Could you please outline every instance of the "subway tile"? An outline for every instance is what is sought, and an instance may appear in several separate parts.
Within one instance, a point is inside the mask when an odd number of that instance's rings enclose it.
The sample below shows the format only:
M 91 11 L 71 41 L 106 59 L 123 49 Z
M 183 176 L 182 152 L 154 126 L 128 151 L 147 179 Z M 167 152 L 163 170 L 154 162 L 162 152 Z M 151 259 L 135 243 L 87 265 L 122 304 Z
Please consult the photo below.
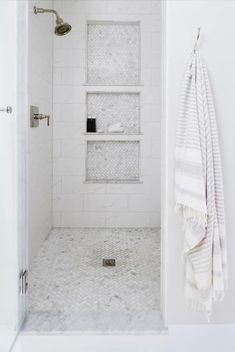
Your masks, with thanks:
M 70 22 L 69 22 L 72 26 L 73 29 L 72 30 L 66 37 L 67 38 L 62 38 L 61 48 L 66 49 L 76 49 L 80 51 L 85 51 L 86 45 L 86 34 L 85 29 L 84 27 L 83 31 L 79 30 L 75 30 L 74 25 Z M 67 21 L 69 21 L 68 18 Z
M 107 211 L 120 211 L 127 210 L 128 208 L 128 198 L 126 195 L 112 194 L 108 194 L 110 195 L 106 195 L 106 203 L 107 201 L 106 207 Z
M 63 70 L 59 67 L 54 67 L 53 72 L 53 83 L 54 85 L 58 85 L 62 83 L 61 78 L 61 70 Z
M 74 1 L 68 0 L 63 2 L 63 11 L 65 14 L 70 13 L 78 13 L 88 14 L 92 13 L 97 14 L 101 13 L 110 12 L 109 9 L 109 1 L 101 0 L 78 1 Z
M 155 52 L 160 53 L 161 47 L 161 34 L 162 36 L 161 32 L 152 32 L 151 35 L 151 49 Z M 156 57 L 161 55 L 154 55 Z
M 53 95 L 54 99 L 54 103 L 80 103 L 85 103 L 85 92 L 84 87 L 82 87 L 78 85 L 55 85 Z
M 53 211 L 52 218 L 52 223 L 53 227 L 61 227 L 61 214 L 62 213 Z
M 79 188 L 82 189 L 82 194 L 106 194 L 107 192 L 107 186 L 106 184 L 88 183 L 84 183 L 82 179 L 83 186 Z
M 63 16 L 65 17 L 67 22 L 72 26 L 72 30 L 69 34 L 68 36 L 72 35 L 72 32 L 79 33 L 82 35 L 86 32 L 87 16 L 90 16 L 89 15 L 83 12 L 78 12 L 80 13 L 67 13 Z M 80 48 L 81 47 L 78 41 L 78 48 Z M 63 47 L 65 47 L 66 44 L 64 43 Z M 64 42 L 66 41 L 65 39 Z M 67 36 L 66 37 L 67 39 Z
M 106 222 L 105 221 L 105 214 L 100 212 L 63 212 L 61 216 L 61 227 L 105 227 Z
M 150 15 L 143 14 L 141 17 L 141 27 L 142 33 L 149 32 L 154 32 L 161 31 L 161 22 L 158 15 L 154 14 Z
M 159 140 L 157 141 L 152 141 L 151 144 L 151 154 L 150 154 L 152 158 L 161 158 L 161 141 Z
M 72 67 L 76 68 L 77 67 L 81 67 L 85 68 L 85 50 L 73 49 L 65 49 L 61 48 L 59 49 L 54 49 L 54 67 Z
M 84 195 L 84 210 L 87 211 L 122 211 L 128 208 L 128 200 L 126 196 L 124 195 L 113 194 L 109 195 L 104 195 L 102 194 L 98 195 L 94 194 L 90 194 L 88 195 Z
M 152 138 L 160 140 L 161 134 L 161 126 L 160 122 L 147 122 L 143 125 L 142 130 L 143 134 L 144 133 L 145 138 Z
M 84 124 L 82 131 L 84 132 L 85 130 L 85 111 L 86 109 L 84 101 L 82 105 L 82 103 L 78 104 L 61 104 L 61 120 L 69 122 L 72 121 L 82 123 Z
M 145 0 L 131 1 L 125 0 L 127 1 L 114 1 L 108 2 L 108 9 L 110 13 L 127 14 L 151 14 L 152 6 L 151 1 Z
M 162 1 L 160 0 L 152 0 L 151 3 L 151 12 L 154 13 L 158 14 L 159 16 L 161 15 Z
M 54 126 L 55 121 L 60 121 L 61 119 L 61 104 L 59 103 L 54 103 L 53 106 L 53 118 L 52 122 Z
M 105 212 L 105 211 L 107 208 L 107 200 L 106 195 L 87 194 L 89 195 L 84 195 L 84 210 L 87 211 L 101 211 Z
M 96 184 L 84 183 L 84 177 L 83 175 L 79 175 L 73 176 L 66 175 L 62 176 L 62 190 L 61 192 L 65 194 L 73 194 L 77 193 L 82 194 L 105 194 L 106 192 L 106 185 L 104 184 Z
M 73 140 L 61 140 L 61 156 L 64 157 L 73 157 L 84 158 L 84 160 L 86 156 L 85 154 L 86 144 L 85 146 L 85 141 Z
M 141 181 L 143 181 L 143 183 L 131 184 L 115 184 L 117 183 L 111 184 L 106 184 L 107 194 L 122 194 L 126 195 L 133 194 L 144 194 L 149 193 L 151 192 L 150 185 L 150 177 L 142 177 L 141 175 Z
M 141 161 L 141 172 L 143 176 L 151 176 L 160 175 L 161 171 L 161 159 L 159 158 L 143 158 Z
M 83 208 L 83 199 L 81 195 L 80 194 L 78 195 L 68 194 L 70 195 L 60 194 L 62 195 L 58 195 L 54 196 L 53 201 L 54 207 L 54 211 L 62 212 L 66 212 L 70 211 L 75 212 L 81 211 Z
M 85 69 L 83 68 L 76 68 L 64 67 L 60 69 L 61 71 L 61 84 L 64 85 L 81 85 L 85 83 Z
M 71 194 L 82 193 L 82 185 L 81 178 L 77 176 L 65 175 L 64 175 L 60 178 L 62 179 L 61 192 L 64 194 Z
M 149 226 L 152 227 L 161 227 L 161 213 L 159 212 L 150 212 L 150 219 Z
M 54 140 L 61 139 L 79 139 L 79 137 L 83 132 L 83 124 L 75 122 L 64 122 L 60 121 L 54 123 L 54 129 L 53 133 L 54 137 Z
M 53 169 L 54 174 L 57 175 L 79 175 L 81 176 L 85 174 L 85 160 L 82 158 L 54 158 Z
M 133 212 L 119 212 L 107 213 L 106 218 L 106 226 L 109 227 L 148 227 L 149 225 L 149 214 L 145 212 L 141 213 L 139 212 L 135 212 L 131 211 Z
M 148 122 L 160 122 L 161 118 L 161 105 L 156 103 L 150 104 L 146 104 L 144 101 L 144 99 L 142 99 L 141 111 L 142 119 L 141 124 L 143 127 L 145 123 Z
M 154 195 L 148 196 L 150 195 L 134 195 L 134 194 L 129 196 L 129 209 L 131 209 L 131 211 L 149 212 L 152 210 L 157 210 L 159 205 L 159 201 Z
M 53 175 L 53 195 L 61 194 L 61 176 L 59 175 Z
M 54 140 L 53 143 L 53 157 L 58 158 L 56 157 L 60 157 L 61 151 L 61 146 L 60 141 L 56 140 Z
M 151 155 L 151 141 L 145 140 L 143 140 L 140 145 L 140 156 L 141 158 L 150 157 Z

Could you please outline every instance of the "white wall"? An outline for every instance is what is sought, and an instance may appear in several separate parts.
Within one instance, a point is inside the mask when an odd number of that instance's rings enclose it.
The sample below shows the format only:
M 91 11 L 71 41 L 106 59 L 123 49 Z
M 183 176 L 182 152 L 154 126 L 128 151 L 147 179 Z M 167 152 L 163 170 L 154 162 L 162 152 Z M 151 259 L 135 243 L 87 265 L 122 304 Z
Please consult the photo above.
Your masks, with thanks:
M 28 188 L 29 206 L 29 261 L 31 262 L 41 244 L 47 235 L 51 228 L 52 222 L 52 203 L 51 199 L 52 187 L 52 124 L 48 127 L 45 120 L 39 122 L 39 128 L 29 128 L 28 162 L 29 184 Z M 29 1 L 29 33 L 28 52 L 29 68 L 28 77 L 29 105 L 35 105 L 39 107 L 40 113 L 52 115 L 52 74 L 54 17 L 50 14 L 41 14 L 35 15 L 33 12 L 33 6 L 51 8 L 53 8 L 53 1 L 49 0 L 44 0 L 40 1 Z
M 54 37 L 54 129 L 53 133 L 54 147 L 54 179 L 53 202 L 54 214 L 53 225 L 60 227 L 96 226 L 100 227 L 109 226 L 160 226 L 160 92 L 161 88 L 160 75 L 160 55 L 161 4 L 159 0 L 149 1 L 109 1 L 56 1 L 55 6 L 65 21 L 69 22 L 73 28 L 71 33 L 63 37 Z M 143 142 L 141 142 L 141 178 L 144 184 L 107 184 L 84 184 L 85 176 L 85 136 L 84 136 L 86 116 L 85 107 L 85 95 L 87 88 L 85 84 L 85 44 L 86 20 L 141 21 L 142 71 L 142 79 L 143 87 L 133 87 L 134 91 L 139 90 L 141 94 L 141 121 L 143 136 Z M 131 88 L 119 87 L 120 91 L 131 91 Z M 106 88 L 106 90 L 114 91 L 118 89 L 114 87 Z M 97 87 L 89 87 L 89 89 L 97 91 Z
M 234 263 L 235 243 L 234 229 L 235 227 L 234 206 L 235 184 L 234 186 L 235 172 L 234 154 L 235 146 L 234 132 L 235 126 L 235 72 L 234 68 L 235 56 L 234 36 L 235 32 L 234 18 L 235 14 L 235 1 L 192 1 L 169 0 L 166 4 L 166 67 L 167 71 L 165 92 L 166 96 L 166 114 L 167 124 L 166 128 L 167 134 L 166 144 L 167 160 L 167 198 L 166 202 L 167 208 L 167 237 L 166 241 L 167 263 L 166 273 L 167 277 L 167 314 L 169 323 L 181 323 L 206 322 L 203 314 L 192 312 L 185 306 L 183 281 L 184 275 L 181 257 L 183 245 L 182 231 L 174 211 L 174 160 L 176 120 L 178 108 L 180 88 L 185 67 L 194 44 L 197 32 L 197 27 L 201 26 L 201 38 L 199 44 L 200 51 L 207 64 L 213 88 L 218 123 L 223 165 L 225 198 L 228 247 L 228 261 L 230 278 L 228 291 L 223 302 L 215 304 L 212 322 L 230 323 L 235 321 L 235 306 L 234 302 L 235 292 L 235 267 Z

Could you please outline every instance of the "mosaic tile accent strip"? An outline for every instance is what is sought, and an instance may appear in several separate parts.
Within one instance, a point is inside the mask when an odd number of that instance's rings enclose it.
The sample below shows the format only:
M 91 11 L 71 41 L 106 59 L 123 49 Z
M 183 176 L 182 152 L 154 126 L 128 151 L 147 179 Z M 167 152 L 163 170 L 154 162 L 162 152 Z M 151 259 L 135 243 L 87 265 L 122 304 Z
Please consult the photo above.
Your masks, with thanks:
M 139 141 L 87 141 L 87 181 L 103 181 L 107 182 L 118 181 L 139 181 Z
M 115 228 L 85 229 L 54 229 L 43 244 L 37 256 L 29 273 L 29 313 L 24 327 L 24 331 L 55 331 L 106 332 L 142 332 L 155 331 L 162 327 L 160 315 L 160 229 L 154 228 L 123 229 Z M 102 267 L 102 258 L 116 258 L 116 267 Z
M 95 116 L 96 118 L 97 129 L 100 129 L 107 133 L 109 126 L 119 122 L 123 125 L 124 129 L 124 133 L 140 133 L 140 97 L 138 93 L 87 93 L 87 111 L 88 115 Z
M 136 85 L 140 83 L 140 29 L 138 23 L 108 23 L 102 22 L 100 23 L 89 23 L 87 31 L 88 35 L 87 52 L 87 80 L 89 84 L 100 85 Z

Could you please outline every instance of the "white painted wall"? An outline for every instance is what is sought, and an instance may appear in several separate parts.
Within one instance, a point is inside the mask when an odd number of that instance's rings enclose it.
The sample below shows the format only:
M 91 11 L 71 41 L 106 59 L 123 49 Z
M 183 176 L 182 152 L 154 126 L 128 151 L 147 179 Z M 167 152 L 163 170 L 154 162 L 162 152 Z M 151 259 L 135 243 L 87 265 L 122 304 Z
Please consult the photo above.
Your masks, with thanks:
M 29 263 L 31 262 L 41 244 L 50 230 L 52 225 L 52 203 L 51 199 L 52 187 L 52 125 L 48 127 L 45 120 L 39 122 L 39 127 L 33 129 L 28 125 L 29 130 L 28 161 L 28 174 L 29 183 L 28 187 L 29 207 Z M 29 27 L 28 50 L 29 69 L 28 76 L 29 104 L 39 106 L 40 113 L 50 114 L 52 118 L 52 78 L 54 17 L 50 14 L 41 14 L 35 15 L 33 12 L 33 6 L 49 8 L 53 8 L 53 0 L 42 0 L 40 1 L 29 1 Z
M 55 1 L 54 5 L 64 19 L 71 24 L 73 28 L 71 33 L 63 37 L 54 37 L 54 129 L 53 133 L 54 149 L 54 175 L 53 204 L 54 212 L 53 225 L 60 227 L 75 227 L 84 226 L 99 227 L 156 226 L 160 226 L 160 93 L 161 89 L 160 74 L 161 3 L 157 0 L 117 1 L 88 1 Z M 104 88 L 110 91 L 134 91 L 139 90 L 141 94 L 141 121 L 143 136 L 143 142 L 141 142 L 141 179 L 145 182 L 142 184 L 107 184 L 84 184 L 85 176 L 85 138 L 84 134 L 86 121 L 85 94 L 87 89 L 97 91 L 97 87 L 85 87 L 85 44 L 86 20 L 141 21 L 141 49 L 142 79 L 143 87 L 109 87 Z
M 228 291 L 223 302 L 215 304 L 212 322 L 227 323 L 235 322 L 235 306 L 234 302 L 235 292 L 235 267 L 234 262 L 235 244 L 234 227 L 235 229 L 234 202 L 235 188 L 234 184 L 235 174 L 234 152 L 235 148 L 234 130 L 235 126 L 235 72 L 234 68 L 235 56 L 235 48 L 234 44 L 235 28 L 234 20 L 235 16 L 235 1 L 194 1 L 168 0 L 166 4 L 166 68 L 167 72 L 166 81 L 166 115 L 167 123 L 166 127 L 167 135 L 166 143 L 167 171 L 167 198 L 166 203 L 167 209 L 166 230 L 167 234 L 166 253 L 166 276 L 167 284 L 166 293 L 168 324 L 179 323 L 184 324 L 196 322 L 207 323 L 202 313 L 191 312 L 186 306 L 184 299 L 184 275 L 181 257 L 183 245 L 182 231 L 174 211 L 174 166 L 175 134 L 180 88 L 185 67 L 194 44 L 197 32 L 197 27 L 201 26 L 201 36 L 199 47 L 202 55 L 207 64 L 213 88 L 218 123 L 223 165 L 225 198 L 228 247 L 228 261 L 230 278 Z

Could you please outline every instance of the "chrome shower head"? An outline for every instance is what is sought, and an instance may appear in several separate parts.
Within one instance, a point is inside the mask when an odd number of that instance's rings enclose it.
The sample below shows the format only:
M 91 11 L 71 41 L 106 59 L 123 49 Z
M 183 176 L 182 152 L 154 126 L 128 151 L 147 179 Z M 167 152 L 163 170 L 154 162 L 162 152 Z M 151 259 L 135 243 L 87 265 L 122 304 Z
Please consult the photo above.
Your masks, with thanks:
M 65 35 L 70 32 L 72 28 L 70 24 L 62 22 L 62 23 L 56 25 L 54 32 L 56 35 L 61 36 Z
M 56 18 L 56 24 L 54 32 L 56 35 L 61 36 L 65 35 L 71 31 L 72 27 L 70 24 L 64 22 L 63 20 L 58 14 L 55 10 L 51 9 L 37 8 L 35 5 L 33 9 L 34 10 L 34 14 L 43 13 L 51 13 L 55 14 Z

